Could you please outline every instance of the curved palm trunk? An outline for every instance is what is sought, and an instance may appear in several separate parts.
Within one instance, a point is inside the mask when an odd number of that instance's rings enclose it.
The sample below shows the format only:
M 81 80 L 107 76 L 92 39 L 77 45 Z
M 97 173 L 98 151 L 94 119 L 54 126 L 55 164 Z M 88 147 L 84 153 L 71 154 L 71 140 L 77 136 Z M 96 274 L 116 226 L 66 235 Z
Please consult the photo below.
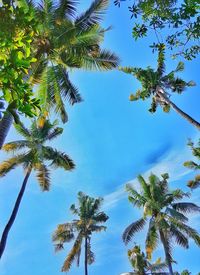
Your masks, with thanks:
M 13 122 L 13 118 L 12 114 L 6 111 L 4 114 L 4 115 L 0 122 L 0 149 L 1 149 L 4 143 L 8 133 L 10 129 Z
M 194 119 L 186 113 L 183 111 L 175 104 L 168 98 L 163 90 L 164 89 L 158 88 L 157 94 L 159 98 L 160 103 L 162 104 L 164 102 L 168 104 L 179 114 L 189 122 L 193 125 L 199 130 L 200 130 L 200 123 Z
M 166 243 L 165 237 L 163 231 L 161 230 L 159 230 L 160 238 L 164 248 L 166 261 L 169 269 L 169 273 L 170 275 L 174 275 L 171 262 L 171 257 L 168 250 Z
M 0 258 L 1 258 L 4 252 L 6 245 L 9 232 L 11 229 L 14 222 L 16 218 L 21 201 L 27 184 L 29 176 L 30 176 L 32 168 L 28 168 L 28 170 L 23 181 L 21 188 L 16 201 L 12 212 L 8 222 L 3 231 L 0 243 Z
M 85 239 L 85 275 L 88 275 L 88 240 L 86 236 Z

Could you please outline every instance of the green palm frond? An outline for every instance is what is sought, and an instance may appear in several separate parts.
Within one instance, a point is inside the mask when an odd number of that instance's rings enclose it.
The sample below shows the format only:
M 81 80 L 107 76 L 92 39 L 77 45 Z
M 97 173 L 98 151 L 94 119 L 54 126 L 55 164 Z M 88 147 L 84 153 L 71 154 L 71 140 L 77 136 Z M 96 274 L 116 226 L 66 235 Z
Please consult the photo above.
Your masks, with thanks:
M 72 43 L 73 47 L 77 48 L 80 47 L 87 48 L 89 45 L 92 46 L 100 44 L 104 39 L 105 32 L 109 30 L 111 28 L 105 29 L 102 28 L 98 25 L 94 25 L 89 28 L 85 29 L 77 29 L 76 31 L 76 35 L 74 35 L 74 37 L 71 43 Z
M 170 215 L 174 218 L 179 220 L 183 222 L 187 222 L 188 220 L 188 218 L 183 214 L 179 212 L 178 213 L 179 209 L 169 207 L 166 207 L 165 213 L 169 214 Z M 172 206 L 173 207 L 173 203 Z
M 76 6 L 78 2 L 76 1 L 78 0 L 59 0 L 58 6 L 56 7 L 55 11 L 56 19 L 70 19 L 71 17 L 74 18 L 76 13 Z
M 44 163 L 39 163 L 34 166 L 34 167 L 37 172 L 37 179 L 40 185 L 42 191 L 49 191 L 50 185 L 50 172 L 46 165 L 42 164 Z
M 30 133 L 29 129 L 26 128 L 23 123 L 17 123 L 19 124 L 14 124 L 15 129 L 17 132 L 18 133 L 23 136 L 23 137 L 28 139 L 29 138 L 31 137 L 31 133 Z
M 76 256 L 80 253 L 82 241 L 83 237 L 81 233 L 79 233 L 73 246 L 73 247 L 69 253 L 62 267 L 62 271 L 65 272 L 69 271 L 69 269 L 70 269 L 73 262 L 76 258 Z
M 63 98 L 68 100 L 69 103 L 73 105 L 73 104 L 78 103 L 82 101 L 81 95 L 79 93 L 77 89 L 71 82 L 69 78 L 68 74 L 62 67 L 58 65 L 59 66 L 54 66 L 55 79 L 60 87 L 61 90 L 60 93 Z
M 148 229 L 145 243 L 147 256 L 148 259 L 151 259 L 152 255 L 152 252 L 157 248 L 159 239 L 158 233 L 156 227 L 155 220 L 152 218 L 151 218 L 149 223 L 149 227 Z
M 101 50 L 95 51 L 92 50 L 89 54 L 82 57 L 82 63 L 84 68 L 88 70 L 96 70 L 105 71 L 110 70 L 117 67 L 119 62 L 119 58 L 113 53 L 109 51 L 105 50 Z
M 145 197 L 149 198 L 151 197 L 150 190 L 150 185 L 147 184 L 144 178 L 143 178 L 140 174 L 137 178 L 140 184 L 140 185 Z
M 68 155 L 62 152 L 57 151 L 57 150 L 52 148 L 48 146 L 43 146 L 44 154 L 45 159 L 52 161 L 51 164 L 51 166 L 53 166 L 57 168 L 64 168 L 65 170 L 69 170 L 69 171 L 74 169 L 75 168 L 75 164 L 73 162 L 69 157 Z
M 196 230 L 185 224 L 180 222 L 178 222 L 175 220 L 173 220 L 174 227 L 175 226 L 177 226 L 175 227 L 181 231 L 181 232 L 185 234 L 189 237 L 194 240 L 195 243 L 199 246 L 200 246 L 200 235 Z
M 161 77 L 162 77 L 165 72 L 165 52 L 164 47 L 160 47 L 158 54 L 157 67 L 157 72 L 160 78 Z
M 200 212 L 200 207 L 193 203 L 187 202 L 182 202 L 178 203 L 173 203 L 172 206 L 175 210 L 180 212 L 188 214 L 189 213 L 196 212 Z
M 200 169 L 200 165 L 199 165 L 193 161 L 186 161 L 185 163 L 184 161 L 184 166 L 189 168 L 190 169 L 196 170 Z
M 99 23 L 104 15 L 108 5 L 108 0 L 94 0 L 88 10 L 87 10 L 81 15 L 76 19 L 75 24 L 76 25 L 82 28 L 86 28 L 90 27 Z
M 63 128 L 59 127 L 54 128 L 51 132 L 50 131 L 46 138 L 46 140 L 49 140 L 50 141 L 54 139 L 55 138 L 56 138 L 63 133 Z
M 100 212 L 98 213 L 93 216 L 93 220 L 98 223 L 103 223 L 107 221 L 109 217 L 103 212 Z
M 127 227 L 123 233 L 122 238 L 125 244 L 128 244 L 132 239 L 135 233 L 137 233 L 143 229 L 146 223 L 146 219 L 144 218 L 142 218 L 134 222 Z
M 93 225 L 93 223 L 90 227 L 90 230 L 93 232 L 97 232 L 106 231 L 107 227 L 106 226 L 98 225 Z
M 178 229 L 172 224 L 170 227 L 170 233 L 171 235 L 175 240 L 177 244 L 187 249 L 188 247 L 189 249 L 189 243 L 187 238 L 180 230 L 176 230 Z

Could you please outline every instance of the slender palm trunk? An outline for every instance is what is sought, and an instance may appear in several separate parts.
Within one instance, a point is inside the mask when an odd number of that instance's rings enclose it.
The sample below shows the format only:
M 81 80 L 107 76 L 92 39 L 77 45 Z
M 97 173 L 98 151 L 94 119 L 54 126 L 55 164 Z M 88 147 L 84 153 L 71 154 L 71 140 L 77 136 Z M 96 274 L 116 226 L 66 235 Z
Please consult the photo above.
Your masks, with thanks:
M 88 275 L 88 240 L 86 236 L 85 239 L 85 275 Z
M 193 125 L 199 130 L 200 130 L 200 123 L 194 119 L 186 113 L 183 111 L 175 104 L 168 98 L 163 90 L 164 89 L 158 88 L 157 93 L 157 94 L 159 98 L 159 102 L 160 100 L 161 104 L 164 102 L 168 104 L 179 114 L 185 119 Z
M 174 275 L 171 262 L 171 257 L 169 253 L 168 248 L 166 244 L 166 242 L 164 234 L 162 230 L 159 230 L 160 238 L 164 248 L 165 254 L 166 262 L 168 266 L 169 272 L 170 275 Z
M 10 129 L 13 122 L 13 118 L 12 114 L 7 111 L 4 114 L 4 115 L 0 122 L 0 149 L 1 149 L 4 143 L 8 133 Z
M 27 184 L 29 176 L 30 176 L 31 172 L 31 168 L 28 168 L 28 170 L 23 181 L 20 191 L 18 195 L 12 212 L 8 222 L 3 231 L 0 243 L 0 258 L 1 258 L 4 252 L 6 245 L 9 232 L 11 229 L 14 222 L 16 218 L 21 201 Z

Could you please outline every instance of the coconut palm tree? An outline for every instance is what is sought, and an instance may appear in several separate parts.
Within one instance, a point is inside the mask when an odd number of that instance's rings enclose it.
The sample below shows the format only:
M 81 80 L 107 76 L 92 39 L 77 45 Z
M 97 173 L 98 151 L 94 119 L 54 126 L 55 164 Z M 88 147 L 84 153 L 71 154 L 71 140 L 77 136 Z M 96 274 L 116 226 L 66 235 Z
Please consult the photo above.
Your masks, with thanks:
M 85 254 L 84 252 L 84 261 L 85 275 L 88 275 L 88 264 L 92 264 L 94 261 L 94 254 L 91 250 L 91 237 L 94 232 L 100 232 L 107 229 L 101 224 L 107 221 L 108 217 L 104 212 L 99 212 L 103 199 L 101 198 L 93 198 L 88 196 L 81 192 L 78 192 L 78 199 L 79 205 L 77 208 L 73 203 L 70 208 L 72 213 L 78 216 L 78 219 L 73 220 L 73 221 L 58 225 L 56 230 L 53 235 L 53 241 L 55 244 L 55 250 L 58 251 L 64 248 L 64 244 L 70 242 L 75 239 L 73 246 L 66 258 L 62 267 L 62 271 L 65 272 L 69 271 L 73 262 L 76 260 L 79 267 L 82 244 L 84 243 Z
M 198 246 L 200 246 L 200 236 L 198 232 L 187 224 L 188 220 L 186 214 L 193 212 L 200 212 L 200 207 L 193 203 L 187 202 L 180 202 L 184 197 L 188 197 L 190 193 L 184 193 L 181 189 L 169 190 L 167 179 L 169 178 L 168 174 L 163 174 L 161 181 L 156 175 L 152 174 L 149 177 L 149 182 L 146 182 L 144 178 L 140 175 L 138 178 L 141 190 L 137 191 L 134 187 L 129 184 L 126 188 L 129 193 L 129 200 L 133 205 L 143 209 L 143 217 L 129 225 L 125 230 L 123 234 L 123 240 L 125 244 L 129 243 L 137 232 L 141 231 L 148 222 L 148 229 L 146 239 L 146 248 L 147 258 L 151 259 L 152 253 L 156 248 L 160 240 L 164 249 L 166 261 L 169 269 L 169 274 L 173 275 L 172 262 L 172 240 L 184 248 L 189 248 L 189 238 L 193 239 Z
M 119 62 L 118 58 L 115 54 L 108 50 L 103 49 L 99 46 L 103 42 L 106 31 L 110 28 L 105 29 L 101 27 L 100 23 L 106 10 L 108 4 L 108 0 L 94 0 L 86 11 L 78 16 L 76 8 L 78 1 L 70 0 L 61 0 L 57 1 L 49 0 L 42 0 L 41 2 L 24 0 L 23 5 L 29 7 L 37 21 L 37 34 L 32 38 L 34 39 L 32 49 L 37 60 L 29 71 L 29 76 L 26 81 L 31 84 L 36 84 L 36 91 L 37 97 L 40 101 L 40 109 L 39 113 L 41 119 L 46 118 L 52 110 L 59 114 L 63 123 L 67 122 L 68 117 L 65 105 L 66 98 L 71 105 L 81 102 L 82 98 L 78 90 L 71 81 L 69 77 L 69 72 L 75 69 L 94 70 L 106 71 L 117 67 Z M 2 123 L 0 139 L 0 145 L 3 144 L 9 130 L 13 122 L 13 116 L 11 112 L 7 112 L 0 123 L 0 127 Z
M 166 275 L 168 274 L 165 270 L 167 266 L 166 263 L 161 262 L 161 261 L 160 257 L 156 262 L 152 264 L 147 258 L 144 253 L 143 251 L 142 253 L 140 246 L 136 245 L 132 248 L 133 249 L 128 250 L 128 257 L 131 264 L 134 269 L 134 273 L 133 271 L 132 274 L 137 275 L 146 275 L 150 274 L 159 275 Z
M 200 160 L 200 138 L 196 146 L 194 144 L 190 139 L 188 143 L 192 151 L 192 154 L 198 159 L 196 160 Z M 200 186 L 200 174 L 197 174 L 194 179 L 189 181 L 187 185 L 193 190 L 194 189 Z M 200 169 L 200 162 L 199 164 L 193 161 L 186 161 L 185 163 L 184 161 L 184 166 L 189 168 L 190 169 L 195 170 L 195 171 Z
M 56 4 L 51 0 L 43 0 L 41 4 L 37 5 L 36 10 L 36 15 L 41 25 L 40 31 L 36 41 L 36 57 L 38 61 L 34 65 L 31 76 L 33 83 L 40 83 L 37 92 L 40 99 L 42 109 L 45 113 L 53 108 L 60 116 L 64 124 L 68 120 L 67 113 L 64 102 L 66 98 L 71 105 L 83 101 L 77 89 L 70 80 L 69 75 L 69 71 L 74 69 L 95 70 L 102 70 L 106 71 L 117 67 L 119 59 L 115 54 L 105 49 L 101 49 L 100 44 L 103 42 L 105 33 L 108 30 L 101 27 L 100 23 L 108 5 L 108 0 L 97 0 L 93 1 L 88 9 L 80 15 L 77 14 L 76 6 L 78 1 L 70 0 L 65 1 L 61 0 Z
M 5 249 L 8 235 L 16 218 L 27 184 L 29 178 L 32 171 L 36 172 L 37 179 L 39 184 L 42 191 L 49 191 L 50 187 L 50 168 L 63 168 L 64 170 L 71 171 L 75 166 L 73 162 L 68 155 L 63 152 L 58 151 L 50 146 L 46 145 L 46 143 L 59 136 L 63 131 L 63 129 L 59 127 L 56 127 L 56 121 L 52 124 L 47 120 L 40 127 L 35 120 L 29 130 L 22 124 L 16 124 L 15 127 L 18 133 L 22 135 L 26 139 L 10 142 L 4 145 L 2 149 L 6 152 L 13 152 L 13 156 L 8 159 L 4 161 L 0 164 L 0 176 L 2 177 L 6 175 L 10 171 L 18 166 L 23 166 L 25 172 L 25 176 L 19 193 L 16 200 L 15 204 L 9 219 L 3 231 L 0 243 L 0 258 L 1 258 Z
M 179 107 L 172 102 L 170 98 L 173 93 L 181 94 L 188 86 L 193 86 L 196 84 L 192 81 L 187 82 L 180 78 L 175 76 L 176 73 L 184 70 L 184 63 L 179 62 L 177 68 L 169 73 L 165 75 L 165 47 L 162 43 L 159 48 L 158 58 L 157 65 L 157 69 L 155 70 L 148 66 L 146 69 L 131 67 L 118 68 L 124 72 L 130 74 L 134 76 L 141 82 L 142 88 L 137 91 L 135 95 L 133 94 L 130 95 L 130 100 L 133 101 L 141 99 L 144 100 L 151 97 L 152 99 L 151 108 L 148 110 L 152 113 L 156 112 L 157 107 L 161 106 L 164 112 L 169 112 L 171 107 L 172 108 L 179 113 L 179 114 L 193 125 L 199 129 L 200 129 L 200 123 L 198 122 L 179 108 Z

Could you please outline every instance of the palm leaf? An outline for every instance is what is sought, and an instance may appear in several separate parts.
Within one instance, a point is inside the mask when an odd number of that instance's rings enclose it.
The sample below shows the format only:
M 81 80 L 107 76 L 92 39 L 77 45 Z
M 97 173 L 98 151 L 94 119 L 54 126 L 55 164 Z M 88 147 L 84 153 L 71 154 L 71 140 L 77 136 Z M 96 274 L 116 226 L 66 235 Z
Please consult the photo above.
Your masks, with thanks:
M 50 172 L 46 165 L 43 164 L 43 163 L 39 163 L 35 165 L 35 169 L 37 172 L 37 179 L 40 185 L 42 191 L 49 191 L 50 185 Z
M 19 141 L 15 141 L 4 144 L 4 147 L 3 145 L 2 150 L 4 150 L 6 152 L 12 152 L 10 151 L 14 152 L 18 150 L 22 150 L 21 149 L 29 147 L 30 149 L 31 145 L 31 142 L 26 140 L 17 140 Z
M 82 233 L 79 233 L 74 244 L 72 249 L 70 251 L 62 267 L 62 271 L 65 272 L 69 271 L 73 262 L 76 258 L 77 255 L 79 255 L 81 248 L 81 246 L 83 238 Z
M 174 208 L 166 207 L 166 208 L 165 212 L 170 215 L 176 219 L 177 219 L 183 222 L 187 222 L 188 220 L 188 218 L 184 215 L 183 214 L 178 212 L 179 210 Z
M 173 203 L 172 206 L 175 210 L 180 212 L 185 213 L 200 212 L 200 207 L 193 203 L 187 202 L 182 202 L 178 203 Z
M 15 129 L 19 134 L 28 139 L 29 138 L 31 137 L 31 133 L 30 132 L 23 124 L 24 123 L 17 123 L 19 124 L 14 124 Z
M 187 237 L 179 230 L 177 230 L 177 228 L 172 224 L 170 227 L 170 233 L 171 235 L 175 240 L 177 244 L 187 249 L 188 247 L 189 249 L 189 245 Z
M 135 233 L 136 233 L 142 230 L 146 223 L 146 219 L 144 218 L 142 218 L 140 219 L 135 222 L 134 222 L 127 227 L 123 233 L 122 238 L 125 244 L 128 244 L 132 239 Z
M 62 152 L 57 151 L 57 150 L 52 148 L 48 146 L 44 146 L 43 148 L 44 152 L 44 156 L 47 160 L 51 160 L 51 166 L 53 166 L 57 168 L 64 168 L 66 170 L 71 170 L 75 168 L 75 166 L 73 162 L 69 157 L 68 155 Z
M 88 70 L 96 70 L 105 71 L 110 70 L 117 67 L 119 62 L 119 60 L 117 56 L 113 53 L 109 51 L 105 50 L 97 50 L 99 51 L 93 50 L 95 51 L 91 51 L 91 53 L 82 57 L 82 61 L 83 67 L 84 68 Z
M 59 3 L 57 7 L 54 12 L 56 16 L 56 18 L 65 19 L 70 19 L 71 17 L 75 17 L 76 11 L 77 0 L 59 0 Z
M 25 155 L 26 154 L 21 154 L 19 155 L 18 155 L 8 159 L 9 160 L 4 161 L 1 163 L 0 164 L 0 177 L 3 177 L 4 176 L 23 162 Z
M 77 18 L 75 22 L 75 25 L 80 27 L 84 29 L 92 26 L 98 24 L 101 20 L 103 16 L 108 5 L 108 0 L 94 0 L 89 9 L 85 11 L 82 15 Z

